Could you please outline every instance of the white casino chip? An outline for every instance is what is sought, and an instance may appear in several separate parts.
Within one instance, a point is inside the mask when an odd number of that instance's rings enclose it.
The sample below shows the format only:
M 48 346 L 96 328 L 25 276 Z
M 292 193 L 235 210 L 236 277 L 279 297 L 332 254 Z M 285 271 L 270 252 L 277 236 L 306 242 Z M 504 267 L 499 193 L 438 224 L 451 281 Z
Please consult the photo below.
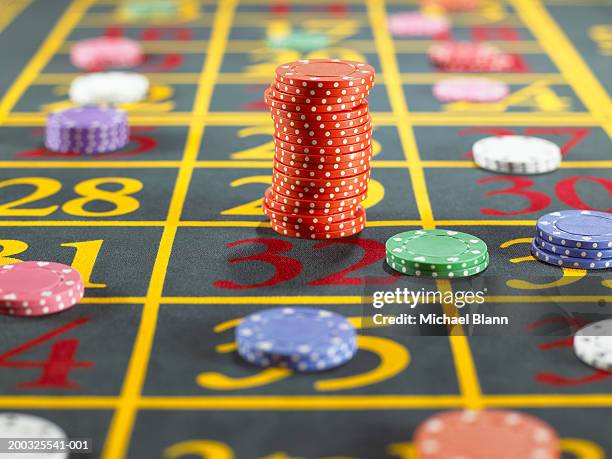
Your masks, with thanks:
M 69 94 L 71 101 L 76 104 L 81 105 L 102 104 L 106 103 L 113 104 L 134 103 L 143 100 L 146 96 L 149 90 L 149 81 L 144 75 L 126 72 L 100 72 L 79 76 L 73 80 L 70 87 Z
M 586 364 L 596 369 L 612 372 L 612 319 L 607 319 L 587 325 L 579 330 L 574 337 L 574 350 L 577 357 Z
M 29 438 L 67 440 L 68 438 L 65 432 L 58 426 L 52 422 L 42 418 L 28 414 L 5 412 L 0 412 L 0 438 L 23 439 Z M 68 459 L 70 452 L 54 453 L 48 453 L 39 452 L 35 453 L 14 454 L 4 453 L 0 453 L 0 458 L 37 459 Z
M 553 171 L 559 168 L 562 158 L 560 148 L 556 144 L 545 139 L 535 137 L 510 135 L 510 136 L 488 137 L 477 141 L 473 146 L 474 160 L 478 166 L 484 169 L 507 174 L 539 174 Z

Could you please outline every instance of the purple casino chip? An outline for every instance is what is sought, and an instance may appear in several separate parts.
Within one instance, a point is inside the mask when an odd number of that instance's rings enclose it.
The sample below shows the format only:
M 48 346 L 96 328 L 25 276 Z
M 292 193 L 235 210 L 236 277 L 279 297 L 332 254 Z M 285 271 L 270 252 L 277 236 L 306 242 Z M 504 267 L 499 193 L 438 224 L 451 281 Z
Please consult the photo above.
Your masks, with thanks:
M 565 247 L 592 249 L 612 249 L 612 213 L 594 211 L 566 210 L 547 214 L 539 218 L 537 222 L 537 236 L 542 240 Z
M 541 250 L 534 241 L 532 244 L 531 251 L 535 258 L 548 264 L 562 267 L 578 269 L 585 269 L 589 270 L 596 269 L 606 269 L 612 267 L 612 259 L 590 259 L 570 257 L 563 255 L 559 255 L 549 252 Z
M 74 152 L 91 154 L 96 153 L 104 153 L 114 151 L 124 147 L 129 142 L 129 127 L 126 112 L 112 107 L 100 107 L 88 106 L 67 109 L 49 114 L 46 126 L 45 145 L 47 149 L 56 152 Z

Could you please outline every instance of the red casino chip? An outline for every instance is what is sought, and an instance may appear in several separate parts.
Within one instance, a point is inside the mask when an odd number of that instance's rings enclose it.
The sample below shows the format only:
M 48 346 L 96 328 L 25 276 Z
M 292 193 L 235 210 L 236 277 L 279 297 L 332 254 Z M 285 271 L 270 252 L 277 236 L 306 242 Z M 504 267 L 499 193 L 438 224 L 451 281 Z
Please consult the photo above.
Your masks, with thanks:
M 304 154 L 335 155 L 343 155 L 351 153 L 356 153 L 371 147 L 371 140 L 369 139 L 360 143 L 356 143 L 347 145 L 335 146 L 319 146 L 301 145 L 291 142 L 287 142 L 274 137 L 275 146 L 286 151 Z
M 284 150 L 276 146 L 275 151 L 275 158 L 285 164 L 292 166 L 295 164 L 308 164 L 327 165 L 331 168 L 344 167 L 353 167 L 349 164 L 342 166 L 341 163 L 350 163 L 364 160 L 369 161 L 372 155 L 372 151 L 371 147 L 351 153 L 343 154 L 327 154 L 313 153 L 305 154 Z
M 311 172 L 316 172 L 312 178 L 334 178 L 334 175 L 339 176 L 335 178 L 349 177 L 353 175 L 353 171 L 358 168 L 362 169 L 362 173 L 370 169 L 370 164 L 369 157 L 341 162 L 331 162 L 305 163 L 275 156 L 274 170 L 281 171 L 286 167 L 303 171 L 301 175 L 292 174 L 295 176 L 309 177 Z M 325 160 L 325 157 L 320 158 Z M 323 177 L 318 176 L 323 174 Z M 324 174 L 330 174 L 329 176 Z
M 369 114 L 360 117 L 341 121 L 337 120 L 335 121 L 304 121 L 279 117 L 272 115 L 275 126 L 278 126 L 292 128 L 303 130 L 303 129 L 336 130 L 361 126 L 367 123 L 371 123 L 371 118 Z
M 328 192 L 331 190 L 342 191 L 351 189 L 355 187 L 365 187 L 369 181 L 370 177 L 369 171 L 365 173 L 352 177 L 335 179 L 316 179 L 287 176 L 279 172 L 275 169 L 272 175 L 272 182 L 290 190 L 294 190 L 306 192 L 309 190 L 320 190 L 323 192 Z
M 429 51 L 429 56 L 432 63 L 444 71 L 453 72 L 503 72 L 511 70 L 514 65 L 514 57 L 507 53 L 490 44 L 482 42 L 450 42 L 450 41 L 433 45 Z
M 366 146 L 371 145 L 371 136 L 370 131 L 356 136 L 349 135 L 342 137 L 325 137 L 319 138 L 307 135 L 305 136 L 297 136 L 280 133 L 275 133 L 275 138 L 285 143 L 289 143 L 297 145 L 316 147 L 324 147 L 345 146 L 359 144 Z
M 343 163 L 327 164 L 319 164 L 315 166 L 311 164 L 300 163 L 286 164 L 276 158 L 273 171 L 282 173 L 286 171 L 285 176 L 320 179 L 333 179 L 348 178 L 370 171 L 370 163 L 368 159 L 362 159 Z
M 342 198 L 323 200 L 301 199 L 300 198 L 296 199 L 291 197 L 276 193 L 271 186 L 266 190 L 265 195 L 267 200 L 266 204 L 271 208 L 276 209 L 274 202 L 280 204 L 288 205 L 309 211 L 318 209 L 322 210 L 327 209 L 331 213 L 336 213 L 353 208 L 366 199 L 366 193 L 348 198 Z
M 301 199 L 317 199 L 332 200 L 348 198 L 358 195 L 367 191 L 368 180 L 361 182 L 344 186 L 301 186 L 285 183 L 273 177 L 272 184 L 274 191 L 285 196 Z
M 271 183 L 276 194 L 299 200 L 300 199 L 325 201 L 347 199 L 352 198 L 367 193 L 367 183 L 363 186 L 351 186 L 344 188 L 339 187 L 329 188 L 323 188 L 311 189 L 307 187 L 304 188 L 292 187 L 293 189 L 284 187 L 279 183 L 273 183 Z
M 317 233 L 344 231 L 358 227 L 363 227 L 366 222 L 363 215 L 358 218 L 351 219 L 341 223 L 319 224 L 305 224 L 307 223 L 296 224 L 280 221 L 270 218 L 270 222 L 272 226 L 280 227 L 294 231 Z
M 306 229 L 302 230 L 293 230 L 271 222 L 271 226 L 273 230 L 282 235 L 296 238 L 317 240 L 322 239 L 336 239 L 354 236 L 362 231 L 365 227 L 365 223 L 360 224 L 344 230 L 336 231 L 311 231 Z
M 269 93 L 273 99 L 294 104 L 317 105 L 344 104 L 354 102 L 361 102 L 366 97 L 365 93 L 341 96 L 315 97 L 309 95 L 301 96 L 294 94 L 289 94 L 277 89 L 273 86 L 269 88 L 270 92 Z
M 308 96 L 318 98 L 324 98 L 334 96 L 347 96 L 364 94 L 366 98 L 372 88 L 369 84 L 342 88 L 306 88 L 298 86 L 294 86 L 283 83 L 275 79 L 274 84 L 274 88 L 287 94 L 294 94 L 300 96 Z
M 294 86 L 300 86 L 313 89 L 322 88 L 343 88 L 355 86 L 372 85 L 375 73 L 374 68 L 368 64 L 345 60 L 333 59 L 305 59 L 278 66 L 276 70 L 276 81 Z
M 320 186 L 316 187 L 308 186 L 302 187 L 295 185 L 290 185 L 276 180 L 272 180 L 272 187 L 277 194 L 298 199 L 302 199 L 315 200 L 319 199 L 324 200 L 333 200 L 349 198 L 367 192 L 368 181 L 356 184 L 352 184 L 344 187 L 340 186 Z
M 307 155 L 311 162 L 298 161 L 292 158 L 296 154 L 283 154 L 277 153 L 274 158 L 275 162 L 275 168 L 278 164 L 278 170 L 282 170 L 282 167 L 288 167 L 302 169 L 305 173 L 308 171 L 316 171 L 322 173 L 330 172 L 335 173 L 339 173 L 341 178 L 347 176 L 351 169 L 359 167 L 369 168 L 370 155 L 364 155 L 357 157 L 348 154 L 346 161 L 342 162 L 343 156 L 339 157 L 329 156 L 318 156 L 319 160 L 315 161 L 315 158 L 310 159 Z M 342 171 L 346 171 L 343 175 L 342 176 Z M 350 155 L 352 159 L 348 158 Z
M 349 168 L 327 169 L 316 167 L 293 167 L 278 161 L 274 165 L 274 170 L 287 176 L 296 177 L 318 179 L 324 179 L 347 178 L 359 175 L 369 171 L 369 162 L 364 161 L 360 164 L 356 164 Z
M 303 209 L 275 203 L 273 207 L 268 207 L 265 199 L 262 208 L 265 214 L 271 218 L 280 222 L 284 222 L 292 224 L 310 224 L 323 225 L 333 223 L 338 223 L 355 218 L 357 216 L 364 214 L 365 210 L 359 205 L 337 213 L 330 213 L 323 215 L 315 215 L 305 214 Z
M 372 128 L 371 123 L 368 123 L 358 126 L 340 129 L 329 129 L 325 130 L 316 128 L 304 129 L 299 129 L 291 126 L 275 124 L 275 132 L 280 139 L 284 135 L 288 135 L 303 139 L 341 139 L 345 137 L 354 137 L 366 135 L 370 136 Z
M 270 93 L 269 87 L 264 93 L 264 99 L 269 108 L 276 110 L 280 110 L 301 113 L 325 113 L 349 111 L 354 109 L 362 104 L 362 100 L 337 104 L 335 103 L 315 105 L 316 104 L 304 103 L 300 104 L 287 102 L 273 98 Z
M 284 118 L 290 120 L 297 120 L 307 122 L 319 122 L 340 121 L 344 121 L 361 117 L 367 115 L 369 111 L 368 103 L 364 100 L 359 106 L 354 109 L 338 112 L 326 113 L 322 113 L 303 112 L 299 113 L 282 109 L 276 108 L 270 110 L 272 115 L 280 118 Z
M 342 215 L 348 212 L 355 212 L 358 204 L 347 205 L 348 200 L 345 200 L 344 204 L 337 207 L 327 206 L 329 207 L 312 207 L 314 206 L 304 207 L 304 201 L 298 202 L 303 206 L 301 207 L 296 205 L 292 206 L 285 202 L 280 202 L 271 198 L 265 198 L 264 202 L 267 208 L 271 210 L 279 210 L 285 212 L 289 211 L 293 215 L 298 215 L 304 217 L 311 217 L 322 218 L 330 216 Z M 285 201 L 290 198 L 284 196 L 273 194 L 275 198 L 281 201 Z
M 292 186 L 296 187 L 316 189 L 321 188 L 342 188 L 351 186 L 358 186 L 369 181 L 370 175 L 369 171 L 361 174 L 350 177 L 334 179 L 323 179 L 289 176 L 284 174 L 276 169 L 275 168 L 271 180 L 287 188 Z
M 437 459 L 460 458 L 480 459 L 503 458 L 534 458 L 561 459 L 560 439 L 552 427 L 538 418 L 521 412 L 502 410 L 485 410 L 483 411 L 449 411 L 434 415 L 420 425 L 414 435 L 414 445 L 418 459 Z

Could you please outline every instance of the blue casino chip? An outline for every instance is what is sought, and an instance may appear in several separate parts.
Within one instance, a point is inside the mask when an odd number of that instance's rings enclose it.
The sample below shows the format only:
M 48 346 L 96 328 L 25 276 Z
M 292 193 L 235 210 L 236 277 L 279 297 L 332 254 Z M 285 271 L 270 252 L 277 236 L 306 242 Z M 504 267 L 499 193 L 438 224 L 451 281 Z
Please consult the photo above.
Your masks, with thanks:
M 612 249 L 599 249 L 601 250 L 568 247 L 565 247 L 545 241 L 536 236 L 534 239 L 534 244 L 542 251 L 558 255 L 562 255 L 570 257 L 587 259 L 603 259 L 612 258 Z
M 580 269 L 605 269 L 612 266 L 612 259 L 587 259 L 570 257 L 562 255 L 558 255 L 548 252 L 540 250 L 536 245 L 534 240 L 532 244 L 531 251 L 534 256 L 539 260 L 549 264 L 561 267 Z
M 273 366 L 287 368 L 303 372 L 323 371 L 339 366 L 349 361 L 357 353 L 357 337 L 356 330 L 346 318 L 333 312 L 314 308 L 302 307 L 285 307 L 264 310 L 247 316 L 240 323 L 236 329 L 236 339 L 239 355 L 247 361 L 262 367 Z
M 594 249 L 612 249 L 612 214 L 603 212 L 591 211 L 567 210 L 547 214 L 539 218 L 536 225 L 539 238 L 554 244 L 568 247 Z

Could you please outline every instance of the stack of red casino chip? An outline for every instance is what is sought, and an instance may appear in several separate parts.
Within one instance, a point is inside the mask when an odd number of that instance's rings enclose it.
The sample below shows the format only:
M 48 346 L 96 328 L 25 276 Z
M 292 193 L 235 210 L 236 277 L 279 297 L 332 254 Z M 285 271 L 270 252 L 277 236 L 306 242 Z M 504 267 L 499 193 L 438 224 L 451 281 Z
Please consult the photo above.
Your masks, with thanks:
M 367 97 L 374 81 L 374 68 L 367 64 L 337 59 L 309 59 L 285 64 L 277 67 L 275 82 L 264 92 L 264 99 L 270 109 L 275 128 L 274 134 L 275 150 L 272 186 L 266 190 L 262 210 L 270 218 L 271 226 L 278 233 L 292 237 L 314 239 L 330 239 L 352 236 L 365 228 L 365 209 L 359 204 L 366 199 L 370 172 L 372 125 L 368 109 Z

